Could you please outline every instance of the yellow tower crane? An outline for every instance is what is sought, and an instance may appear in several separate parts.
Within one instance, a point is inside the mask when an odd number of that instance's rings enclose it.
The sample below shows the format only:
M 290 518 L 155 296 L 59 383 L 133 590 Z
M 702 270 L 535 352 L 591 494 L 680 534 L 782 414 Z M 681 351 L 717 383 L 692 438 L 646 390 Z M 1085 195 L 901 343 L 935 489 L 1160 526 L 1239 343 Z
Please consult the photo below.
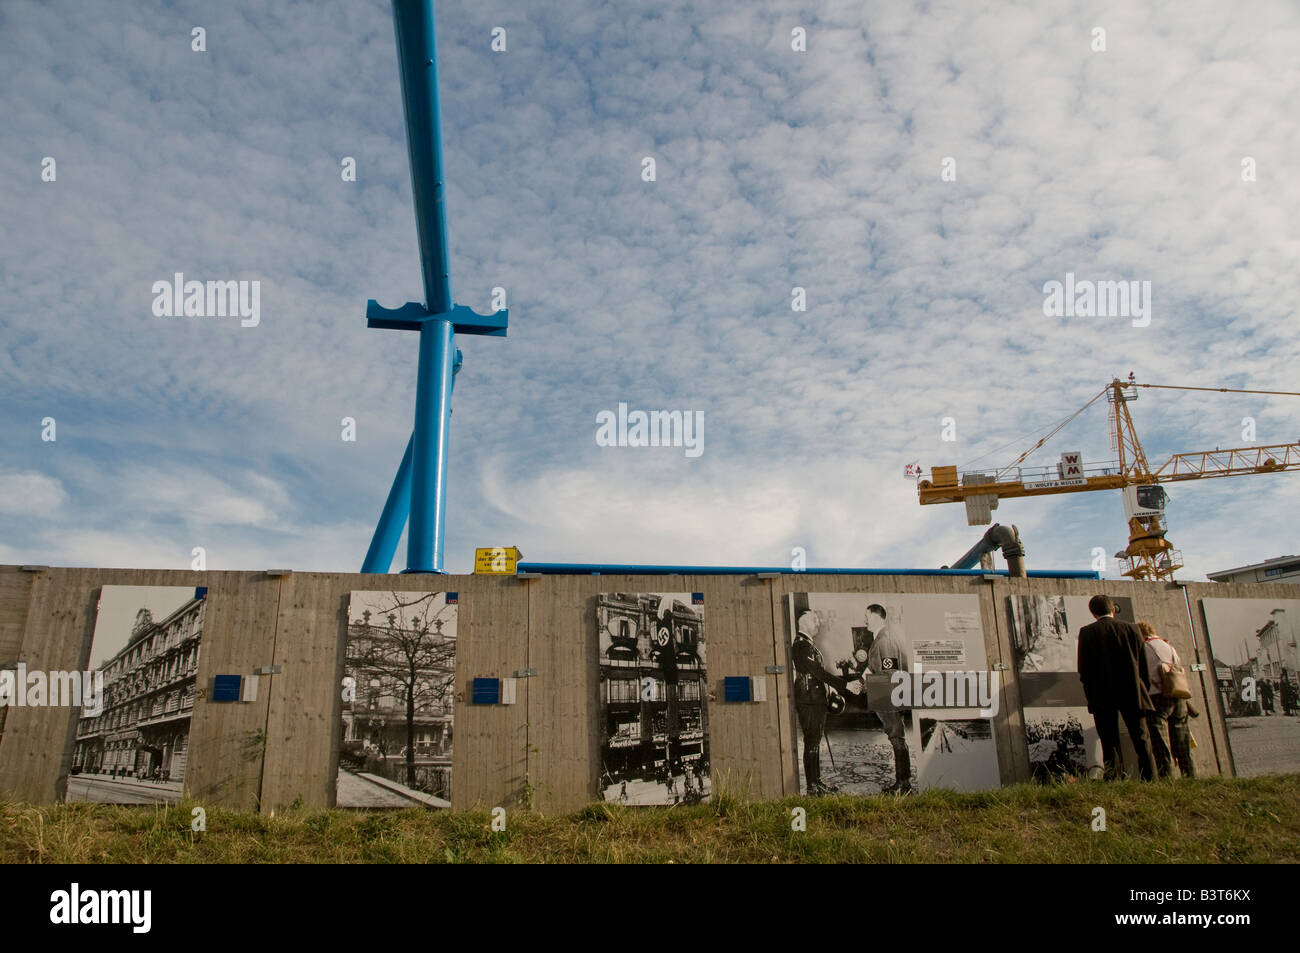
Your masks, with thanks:
M 992 472 L 965 471 L 959 474 L 956 466 L 932 467 L 929 478 L 918 481 L 919 502 L 923 505 L 964 501 L 969 525 L 987 525 L 999 499 L 1101 490 L 1122 490 L 1130 536 L 1128 546 L 1118 557 L 1123 575 L 1137 580 L 1172 580 L 1175 571 L 1183 566 L 1181 554 L 1165 537 L 1164 510 L 1167 496 L 1161 484 L 1181 481 L 1300 469 L 1300 443 L 1294 443 L 1175 454 L 1154 470 L 1150 467 L 1134 427 L 1127 403 L 1137 399 L 1137 388 L 1285 396 L 1300 396 L 1298 392 L 1288 392 L 1147 384 L 1136 383 L 1131 373 L 1128 380 L 1113 379 L 1092 400 L 1052 429 L 1008 466 Z M 1077 452 L 1063 453 L 1059 464 L 1051 468 L 1022 469 L 1022 461 L 1104 396 L 1110 404 L 1111 448 L 1118 453 L 1118 464 L 1085 465 Z

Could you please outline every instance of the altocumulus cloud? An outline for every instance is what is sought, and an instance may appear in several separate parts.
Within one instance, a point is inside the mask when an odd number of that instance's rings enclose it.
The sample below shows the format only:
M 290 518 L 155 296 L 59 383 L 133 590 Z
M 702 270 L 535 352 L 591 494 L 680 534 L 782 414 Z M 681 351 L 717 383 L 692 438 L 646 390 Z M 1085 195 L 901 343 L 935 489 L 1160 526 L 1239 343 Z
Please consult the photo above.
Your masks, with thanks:
M 0 473 L 0 511 L 13 514 L 27 512 L 52 513 L 62 507 L 68 500 L 68 495 L 59 480 L 35 471 Z
M 513 323 L 508 339 L 465 339 L 453 421 L 447 568 L 466 571 L 474 545 L 517 543 L 529 558 L 782 564 L 799 544 L 815 565 L 941 565 L 974 541 L 960 507 L 917 507 L 903 464 L 1006 463 L 1115 375 L 1159 383 L 1286 389 L 1296 362 L 1300 187 L 1286 169 L 1300 148 L 1291 77 L 1300 29 L 1290 2 L 1100 9 L 1088 2 L 980 9 L 964 3 L 824 2 L 797 8 L 770 0 L 556 2 L 525 8 L 499 0 L 443 0 L 438 5 L 453 283 L 458 301 L 485 311 L 493 287 L 507 288 Z M 384 1 L 315 3 L 286 16 L 259 3 L 171 4 L 78 7 L 12 2 L 0 9 L 0 68 L 9 116 L 0 151 L 0 189 L 9 237 L 0 259 L 0 459 L 7 523 L 1 558 L 23 561 L 189 566 L 191 546 L 208 546 L 211 566 L 355 570 L 410 431 L 415 369 L 412 337 L 364 329 L 366 298 L 392 306 L 421 297 L 390 10 Z M 1194 574 L 1292 550 L 1282 513 L 1296 504 L 1293 476 L 1177 486 L 1170 530 Z M 1134 409 L 1150 455 L 1241 444 L 1242 418 L 1256 419 L 1260 444 L 1297 439 L 1295 400 L 1147 395 Z M 1004 503 L 995 517 L 1020 525 L 1034 567 L 1086 568 L 1097 545 L 1112 554 L 1126 537 L 1118 498 L 1094 494 Z M 595 446 L 594 410 L 619 403 L 705 413 L 705 454 Z M 1042 286 L 1067 275 L 1152 282 L 1152 323 L 1043 317 Z M 178 272 L 196 280 L 260 280 L 261 322 L 153 317 L 151 285 Z M 1032 464 L 1078 448 L 1089 461 L 1110 459 L 1104 412 L 1083 418 Z M 41 442 L 39 420 L 58 419 L 58 441 Z M 507 28 L 508 52 L 490 51 L 492 27 Z M 57 182 L 39 181 L 42 157 L 57 159 Z M 207 29 L 207 53 L 189 49 L 194 25 Z M 794 26 L 807 29 L 807 53 L 789 47 Z M 356 442 L 339 439 L 343 417 L 357 420 Z M 357 160 L 357 181 L 341 180 L 343 156 Z M 807 311 L 791 311 L 792 288 L 805 289 Z M 641 180 L 643 157 L 656 158 L 656 181 Z M 1107 29 L 1106 52 L 1090 49 L 1097 25 Z M 956 442 L 940 440 L 946 416 L 956 419 Z M 1242 158 L 1255 160 L 1257 180 L 1242 181 Z

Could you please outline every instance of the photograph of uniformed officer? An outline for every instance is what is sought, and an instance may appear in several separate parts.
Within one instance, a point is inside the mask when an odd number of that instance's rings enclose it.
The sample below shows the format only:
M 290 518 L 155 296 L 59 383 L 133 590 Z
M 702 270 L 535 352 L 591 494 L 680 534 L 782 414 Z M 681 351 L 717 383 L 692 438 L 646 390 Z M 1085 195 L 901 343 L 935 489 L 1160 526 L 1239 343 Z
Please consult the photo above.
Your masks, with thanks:
M 887 621 L 887 611 L 883 606 L 874 603 L 866 609 L 864 622 L 873 635 L 866 662 L 866 674 L 892 675 L 896 671 L 910 672 L 910 660 L 903 642 L 891 630 Z M 876 711 L 894 752 L 895 771 L 895 783 L 883 789 L 882 793 L 908 793 L 912 792 L 910 755 L 907 743 L 903 709 Z
M 819 623 L 814 612 L 805 612 L 799 617 L 791 650 L 794 678 L 793 692 L 796 709 L 803 737 L 803 759 L 806 794 L 832 793 L 838 789 L 821 780 L 820 755 L 828 709 L 831 705 L 843 709 L 843 696 L 839 694 L 845 687 L 845 679 L 826 670 L 822 654 L 812 640 L 817 633 Z

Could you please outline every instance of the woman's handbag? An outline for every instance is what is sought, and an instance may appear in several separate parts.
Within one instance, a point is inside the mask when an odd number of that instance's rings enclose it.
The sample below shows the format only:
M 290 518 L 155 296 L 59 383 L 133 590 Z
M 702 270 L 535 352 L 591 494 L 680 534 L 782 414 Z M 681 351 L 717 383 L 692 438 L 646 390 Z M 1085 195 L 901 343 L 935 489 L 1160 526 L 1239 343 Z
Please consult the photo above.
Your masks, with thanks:
M 1162 662 L 1160 668 L 1162 691 L 1165 697 L 1176 699 L 1187 699 L 1192 697 L 1189 683 L 1184 668 L 1181 664 L 1169 662 Z

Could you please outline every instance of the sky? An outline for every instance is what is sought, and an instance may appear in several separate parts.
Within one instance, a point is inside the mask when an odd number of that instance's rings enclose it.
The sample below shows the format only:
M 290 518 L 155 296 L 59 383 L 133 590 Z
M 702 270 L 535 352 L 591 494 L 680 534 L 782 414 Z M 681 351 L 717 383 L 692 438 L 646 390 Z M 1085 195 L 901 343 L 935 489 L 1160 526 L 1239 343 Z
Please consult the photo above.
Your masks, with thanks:
M 437 9 L 452 290 L 456 302 L 486 313 L 495 288 L 505 288 L 511 321 L 507 338 L 457 336 L 464 358 L 453 401 L 445 568 L 468 573 L 476 546 L 518 546 L 526 561 L 788 566 L 798 546 L 811 567 L 941 567 L 980 538 L 960 504 L 921 507 L 905 465 L 1005 466 L 1117 376 L 1166 385 L 1297 391 L 1300 233 L 1299 11 L 1293 3 L 732 2 L 442 0 Z M 365 327 L 366 299 L 391 307 L 423 300 L 391 9 L 385 2 L 75 3 L 6 1 L 0 8 L 0 563 L 189 569 L 200 546 L 208 569 L 358 571 L 413 423 L 417 336 Z M 1299 551 L 1300 478 L 1281 473 L 1173 486 L 1168 535 L 1185 557 L 1184 579 Z M 1179 452 L 1300 440 L 1300 398 L 1144 389 L 1131 412 L 1152 463 Z M 1110 578 L 1128 534 L 1118 492 L 1003 500 L 993 519 L 1019 526 L 1030 569 L 1089 570 L 1099 550 Z M 1070 274 L 1085 280 L 1151 282 L 1149 324 L 1124 316 L 1046 316 L 1044 285 Z M 619 407 L 703 414 L 703 449 L 598 445 L 597 415 Z M 261 318 L 155 316 L 153 282 L 258 280 Z M 1044 466 L 1077 449 L 1090 464 L 1115 459 L 1101 402 L 1025 462 Z

